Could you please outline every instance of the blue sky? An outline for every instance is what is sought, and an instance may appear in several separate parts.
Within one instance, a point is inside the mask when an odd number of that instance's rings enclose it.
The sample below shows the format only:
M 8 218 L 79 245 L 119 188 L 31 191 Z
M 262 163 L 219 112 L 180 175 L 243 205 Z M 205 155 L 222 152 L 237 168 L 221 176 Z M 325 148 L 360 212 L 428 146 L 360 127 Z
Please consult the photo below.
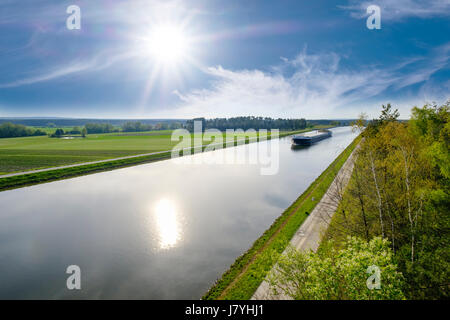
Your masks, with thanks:
M 298 118 L 353 118 L 363 111 L 373 118 L 378 115 L 381 104 L 391 103 L 400 110 L 402 118 L 407 118 L 412 106 L 434 101 L 441 103 L 450 97 L 450 0 L 340 1 L 187 0 L 183 1 L 135 0 L 122 1 L 116 0 L 1 0 L 0 8 L 0 116 L 55 116 L 109 118 L 162 118 L 223 117 L 246 115 Z M 178 42 L 183 42 L 182 52 L 164 62 L 155 56 L 154 33 L 163 26 L 175 26 L 182 38 L 164 38 L 179 51 Z M 381 30 L 369 30 L 366 26 L 366 8 L 373 3 L 381 8 Z M 77 4 L 81 10 L 81 30 L 68 30 L 66 26 L 66 8 Z

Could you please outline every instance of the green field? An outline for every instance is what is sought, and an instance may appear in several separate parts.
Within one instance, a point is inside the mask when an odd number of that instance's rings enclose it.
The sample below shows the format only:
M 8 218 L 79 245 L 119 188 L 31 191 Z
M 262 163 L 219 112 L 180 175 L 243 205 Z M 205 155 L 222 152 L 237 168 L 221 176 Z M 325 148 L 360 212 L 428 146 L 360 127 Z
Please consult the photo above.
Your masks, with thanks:
M 136 135 L 132 136 L 128 135 L 112 134 L 93 134 L 89 135 L 85 138 L 78 137 L 73 139 L 68 139 L 50 138 L 46 136 L 15 138 L 0 139 L 0 174 L 24 171 L 30 170 L 106 159 L 165 150 L 169 150 L 176 142 L 170 142 L 170 132 L 166 131 L 151 135 Z
M 85 139 L 77 136 L 72 139 L 50 138 L 46 136 L 11 138 L 4 138 L 0 139 L 0 175 L 5 174 L 54 167 L 100 160 L 111 159 L 119 157 L 170 150 L 179 142 L 175 141 L 171 141 L 171 130 L 164 131 L 155 131 L 132 133 L 123 133 L 89 134 Z M 244 138 L 242 134 L 237 134 L 236 139 Z

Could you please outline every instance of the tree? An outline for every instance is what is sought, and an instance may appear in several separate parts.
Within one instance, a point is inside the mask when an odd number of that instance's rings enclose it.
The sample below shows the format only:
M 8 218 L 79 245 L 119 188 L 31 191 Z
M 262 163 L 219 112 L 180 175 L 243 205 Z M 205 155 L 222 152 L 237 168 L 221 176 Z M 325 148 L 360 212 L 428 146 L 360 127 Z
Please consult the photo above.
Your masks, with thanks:
M 373 238 L 370 242 L 354 237 L 348 237 L 342 249 L 336 249 L 331 242 L 323 244 L 317 253 L 312 252 L 306 253 L 289 248 L 286 254 L 281 256 L 274 270 L 269 276 L 269 283 L 275 295 L 284 294 L 296 300 L 329 300 L 392 299 L 404 299 L 403 291 L 404 279 L 401 273 L 397 271 L 397 266 L 394 261 L 394 257 L 388 241 L 379 237 Z M 368 271 L 370 266 L 374 266 L 380 270 L 380 289 L 369 289 L 367 283 L 370 275 Z
M 382 121 L 396 121 L 400 115 L 398 111 L 398 109 L 393 110 L 390 103 L 389 103 L 385 106 L 386 105 L 382 105 L 382 109 L 381 114 L 379 118 Z
M 422 108 L 413 107 L 412 112 L 412 118 L 410 122 L 410 130 L 415 137 L 423 141 L 427 146 L 427 153 L 429 153 L 433 166 L 439 171 L 441 175 L 447 178 L 450 178 L 450 124 L 449 120 L 450 110 L 450 99 L 446 103 L 441 106 L 433 105 L 426 105 Z
M 449 142 L 450 144 L 449 101 L 442 106 L 426 105 L 422 108 L 413 108 L 411 121 L 407 122 L 395 121 L 398 112 L 393 112 L 390 106 L 383 106 L 382 116 L 378 119 L 370 122 L 363 133 L 364 137 L 359 147 L 351 179 L 327 231 L 326 239 L 333 239 L 338 247 L 344 243 L 344 237 L 350 235 L 367 239 L 373 236 L 380 236 L 389 240 L 399 268 L 405 278 L 405 293 L 408 298 L 430 299 L 437 298 L 448 298 L 450 294 L 448 279 L 450 279 L 450 216 L 449 176 L 450 168 Z
M 122 125 L 122 131 L 125 132 L 134 132 L 149 131 L 153 129 L 152 125 L 149 125 L 143 124 L 140 122 L 128 121 Z
M 77 126 L 76 126 L 72 128 L 73 129 L 68 132 L 70 134 L 81 134 L 81 129 Z
M 83 127 L 82 131 L 81 129 L 81 134 L 83 138 L 85 138 L 87 134 L 87 130 L 86 127 Z
M 7 122 L 0 125 L 0 138 L 20 137 L 31 136 L 35 136 L 46 135 L 46 134 L 43 130 L 29 128 L 23 125 L 10 123 L 11 122 Z
M 364 129 L 367 123 L 367 121 L 368 117 L 366 113 L 360 113 L 360 114 L 357 120 L 351 123 L 353 132 L 359 131 L 361 133 Z
M 87 123 L 85 126 L 86 129 L 88 134 L 97 133 L 109 133 L 114 131 L 114 127 L 111 124 L 107 123 Z
M 64 134 L 64 130 L 60 128 L 59 128 L 57 129 L 56 129 L 55 133 L 54 133 L 50 136 L 53 137 L 59 138 L 63 136 Z

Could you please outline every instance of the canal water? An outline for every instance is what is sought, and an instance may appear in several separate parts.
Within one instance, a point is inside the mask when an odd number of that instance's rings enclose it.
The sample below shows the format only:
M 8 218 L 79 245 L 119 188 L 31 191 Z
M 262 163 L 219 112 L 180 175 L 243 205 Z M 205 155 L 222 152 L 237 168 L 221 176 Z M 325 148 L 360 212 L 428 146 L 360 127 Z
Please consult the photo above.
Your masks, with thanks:
M 308 148 L 292 149 L 289 136 L 279 140 L 279 172 L 273 175 L 261 175 L 261 164 L 206 164 L 207 160 L 222 153 L 235 152 L 239 155 L 245 154 L 251 145 L 215 151 L 191 156 L 200 158 L 189 164 L 179 164 L 176 159 L 142 165 L 8 191 L 0 192 L 0 298 L 19 299 L 73 299 L 199 299 L 214 282 L 272 223 L 356 137 L 349 126 L 332 129 L 334 136 Z M 81 271 L 81 290 L 68 290 L 66 268 L 71 265 L 79 266 Z

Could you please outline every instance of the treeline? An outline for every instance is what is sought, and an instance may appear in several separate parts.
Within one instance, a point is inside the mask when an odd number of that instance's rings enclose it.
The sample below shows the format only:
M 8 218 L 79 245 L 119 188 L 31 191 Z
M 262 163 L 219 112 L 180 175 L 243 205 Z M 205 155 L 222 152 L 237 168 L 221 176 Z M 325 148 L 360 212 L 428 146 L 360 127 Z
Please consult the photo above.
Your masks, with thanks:
M 123 132 L 140 132 L 144 131 L 161 130 L 173 130 L 178 129 L 183 127 L 183 123 L 177 122 L 169 122 L 171 123 L 164 122 L 153 124 L 146 124 L 139 121 L 128 121 L 121 126 Z
M 217 129 L 223 131 L 227 129 L 241 129 L 245 130 L 250 129 L 268 129 L 291 130 L 298 130 L 314 126 L 304 119 L 275 119 L 267 117 L 258 117 L 249 116 L 245 117 L 221 118 L 208 119 L 200 118 L 186 121 L 186 129 L 192 132 L 194 129 L 194 121 L 201 121 L 203 130 L 208 129 Z
M 277 119 L 258 117 L 235 117 L 233 118 L 218 118 L 212 119 L 198 118 L 184 122 L 160 122 L 153 124 L 144 123 L 140 121 L 128 121 L 124 123 L 119 128 L 108 123 L 87 123 L 85 127 L 88 134 L 99 133 L 126 132 L 138 132 L 160 130 L 172 130 L 184 128 L 192 132 L 194 129 L 194 121 L 201 121 L 203 130 L 213 128 L 223 131 L 227 129 L 241 129 L 246 130 L 251 128 L 256 129 L 276 129 L 290 131 L 304 129 L 319 124 L 324 124 L 336 126 L 340 126 L 342 122 L 329 120 L 317 120 L 309 122 L 304 119 Z
M 138 121 L 128 121 L 120 127 L 114 126 L 108 123 L 88 123 L 82 128 L 78 127 L 74 127 L 73 129 L 64 131 L 63 129 L 59 128 L 52 134 L 51 133 L 51 137 L 60 137 L 64 135 L 80 135 L 84 136 L 87 134 L 100 134 L 104 133 L 125 132 L 139 132 L 157 130 L 172 130 L 182 128 L 183 124 L 178 122 L 164 123 L 148 124 L 142 123 Z
M 120 132 L 139 132 L 159 130 L 173 130 L 181 128 L 185 128 L 191 132 L 194 130 L 194 121 L 201 121 L 203 130 L 215 128 L 223 131 L 230 129 L 241 129 L 245 130 L 252 129 L 278 129 L 284 131 L 288 131 L 299 130 L 313 127 L 316 125 L 329 125 L 333 126 L 348 125 L 348 120 L 314 120 L 308 121 L 304 119 L 275 119 L 267 117 L 257 117 L 249 116 L 247 117 L 219 118 L 210 119 L 200 118 L 186 121 L 182 120 L 178 121 L 174 120 L 170 120 L 158 122 L 155 120 L 131 121 L 121 122 L 120 126 L 114 125 L 104 120 L 96 122 L 87 122 L 83 127 L 77 126 L 70 130 L 66 130 L 57 127 L 56 123 L 45 123 L 49 127 L 55 128 L 55 132 L 51 133 L 49 137 L 61 137 L 65 135 L 77 135 L 96 134 Z M 12 137 L 36 135 L 44 135 L 47 133 L 38 129 L 34 130 L 19 124 L 7 123 L 2 123 L 0 127 L 3 128 L 0 137 Z
M 80 135 L 83 137 L 85 137 L 87 133 L 87 131 L 85 127 L 81 128 L 77 127 L 72 128 L 74 129 L 64 131 L 63 129 L 59 128 L 52 134 L 48 135 L 52 138 L 60 138 L 65 135 Z
M 363 139 L 355 154 L 354 170 L 346 188 L 338 186 L 338 194 L 329 197 L 330 205 L 338 206 L 318 252 L 313 254 L 294 252 L 281 261 L 279 274 L 274 283 L 274 288 L 298 288 L 289 293 L 293 298 L 366 299 L 448 299 L 450 295 L 450 153 L 450 125 L 449 121 L 450 101 L 441 106 L 431 105 L 412 109 L 412 118 L 407 122 L 398 121 L 399 113 L 389 105 L 384 106 L 380 118 L 370 121 L 365 127 L 366 120 L 363 115 L 354 125 L 362 132 Z M 365 272 L 371 265 L 372 280 L 381 279 L 378 287 L 371 291 L 365 280 L 371 275 Z
M 88 134 L 99 133 L 104 133 L 119 132 L 120 130 L 112 125 L 108 123 L 87 123 L 85 126 L 86 129 Z
M 120 128 L 112 125 L 108 123 L 87 123 L 85 126 L 88 134 L 97 133 L 102 133 L 125 132 L 139 132 L 157 130 L 172 130 L 180 128 L 184 125 L 181 124 L 183 123 L 173 122 L 168 123 L 164 122 L 153 124 L 146 124 L 139 121 L 128 121 L 123 124 Z
M 34 129 L 27 127 L 23 125 L 10 123 L 4 123 L 0 125 L 0 138 L 22 137 L 31 136 L 39 136 L 46 135 L 46 132 L 43 131 L 39 129 Z

